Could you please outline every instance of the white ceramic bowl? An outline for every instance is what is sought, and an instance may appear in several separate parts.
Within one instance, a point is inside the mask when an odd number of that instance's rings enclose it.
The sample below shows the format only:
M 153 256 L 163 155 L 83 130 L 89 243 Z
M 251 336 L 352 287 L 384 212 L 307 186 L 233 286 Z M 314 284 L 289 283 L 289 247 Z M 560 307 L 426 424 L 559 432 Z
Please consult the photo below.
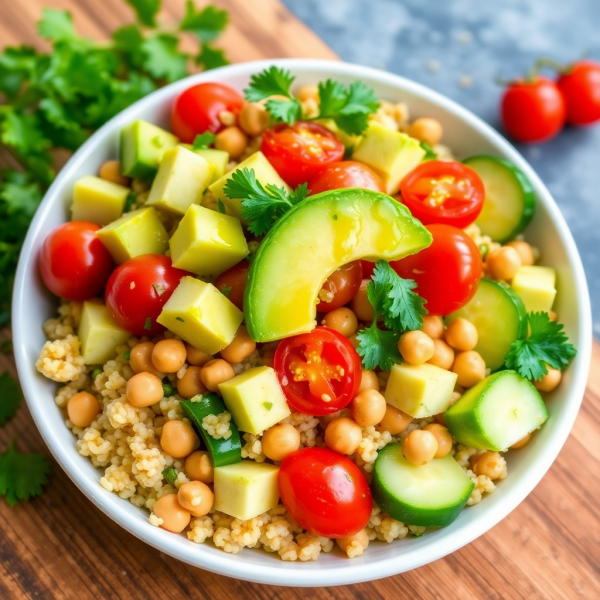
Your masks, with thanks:
M 192 565 L 228 576 L 262 583 L 301 586 L 327 586 L 371 580 L 403 572 L 436 560 L 477 538 L 505 517 L 527 496 L 549 468 L 567 438 L 582 400 L 590 362 L 592 328 L 588 292 L 580 258 L 568 228 L 549 192 L 523 158 L 499 134 L 468 111 L 437 93 L 403 78 L 373 69 L 330 61 L 304 60 L 282 60 L 239 64 L 197 75 L 173 84 L 150 95 L 116 116 L 91 137 L 67 163 L 48 192 L 33 221 L 22 251 L 14 291 L 13 330 L 16 361 L 26 399 L 39 430 L 57 461 L 83 493 L 99 508 L 128 531 L 158 549 Z M 359 79 L 373 88 L 379 98 L 408 103 L 412 116 L 430 116 L 440 120 L 444 127 L 444 140 L 459 157 L 487 153 L 507 158 L 523 170 L 534 186 L 538 201 L 535 217 L 526 234 L 527 239 L 542 250 L 542 263 L 554 266 L 558 272 L 559 289 L 556 310 L 578 352 L 559 389 L 549 397 L 550 419 L 526 448 L 509 457 L 509 475 L 493 494 L 477 505 L 464 510 L 455 522 L 443 529 L 429 532 L 419 539 L 407 539 L 390 544 L 374 543 L 360 558 L 349 560 L 336 553 L 324 554 L 314 563 L 287 563 L 270 554 L 246 549 L 238 555 L 228 554 L 209 545 L 199 545 L 148 524 L 148 514 L 99 486 L 101 473 L 76 451 L 74 440 L 53 400 L 57 385 L 36 373 L 34 365 L 44 341 L 42 326 L 45 319 L 54 314 L 56 302 L 44 289 L 36 270 L 36 256 L 44 238 L 52 229 L 66 220 L 71 199 L 73 182 L 84 174 L 95 173 L 105 160 L 117 157 L 119 133 L 122 127 L 138 117 L 166 126 L 173 101 L 178 94 L 191 85 L 204 81 L 220 81 L 242 90 L 251 75 L 274 63 L 293 71 L 299 85 L 329 78 L 346 83 Z

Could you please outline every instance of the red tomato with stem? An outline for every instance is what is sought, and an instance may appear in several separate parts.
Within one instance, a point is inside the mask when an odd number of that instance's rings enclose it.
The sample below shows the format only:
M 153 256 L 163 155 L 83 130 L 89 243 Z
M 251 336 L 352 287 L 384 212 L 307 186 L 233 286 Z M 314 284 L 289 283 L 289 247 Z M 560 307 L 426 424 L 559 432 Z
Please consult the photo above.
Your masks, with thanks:
M 319 293 L 319 297 L 321 300 L 317 306 L 317 312 L 328 312 L 343 306 L 352 300 L 359 288 L 363 277 L 362 261 L 354 261 L 339 268 L 327 279 Z
M 357 394 L 361 379 L 361 359 L 352 345 L 344 336 L 329 328 L 318 326 L 312 332 L 298 335 L 282 340 L 278 346 L 274 356 L 274 367 L 288 402 L 294 409 L 309 415 L 321 416 L 337 412 L 346 406 Z
M 115 269 L 108 282 L 106 289 L 105 300 L 108 310 L 119 326 L 137 336 L 154 336 L 166 329 L 156 321 L 164 305 L 170 297 L 182 278 L 190 273 L 173 267 L 170 258 L 162 255 L 147 254 L 135 257 L 123 263 Z
M 250 264 L 247 260 L 243 260 L 226 271 L 219 275 L 214 284 L 217 289 L 226 295 L 231 302 L 239 309 L 243 311 L 243 301 L 246 283 L 250 266 Z
M 391 267 L 403 278 L 416 280 L 417 286 L 416 292 L 427 301 L 425 306 L 430 314 L 444 316 L 456 311 L 468 303 L 476 292 L 482 273 L 482 260 L 479 250 L 471 238 L 463 230 L 442 223 L 426 226 L 434 238 L 432 244 L 417 254 L 397 261 L 390 262 Z
M 224 84 L 208 82 L 190 87 L 179 95 L 175 101 L 171 117 L 172 132 L 183 142 L 192 143 L 196 135 L 209 131 L 216 134 L 224 127 L 219 119 L 219 114 L 224 111 L 235 113 L 239 112 L 245 104 L 243 97 L 234 89 Z
M 260 149 L 285 182 L 292 187 L 307 182 L 325 166 L 342 160 L 345 149 L 344 145 L 336 135 L 318 123 L 298 121 L 291 126 L 286 124 L 276 125 L 265 132 Z
M 600 120 L 600 64 L 586 59 L 575 63 L 562 74 L 557 81 L 557 85 L 565 100 L 567 112 L 567 122 L 573 125 L 586 125 Z
M 96 231 L 101 228 L 94 223 L 82 221 L 72 221 L 59 226 L 50 233 L 44 241 L 40 252 L 38 265 L 41 277 L 47 288 L 54 294 L 62 298 L 73 301 L 85 301 L 101 293 L 114 267 L 114 263 L 109 252 L 96 236 Z
M 281 465 L 278 476 L 279 489 L 282 502 L 293 519 L 303 528 L 315 535 L 331 538 L 347 537 L 360 531 L 369 523 L 372 507 L 372 496 L 368 483 L 359 468 L 347 457 L 329 449 L 312 447 L 301 449 L 285 458 Z
M 555 83 L 549 79 L 540 77 L 532 81 L 518 81 L 511 84 L 506 90 L 501 102 L 501 114 L 504 125 L 509 134 L 519 141 L 524 142 L 535 142 L 547 140 L 555 136 L 564 126 L 566 118 L 566 104 L 562 94 Z
M 458 162 L 431 160 L 422 163 L 407 175 L 402 182 L 400 189 L 402 201 L 409 209 L 413 215 L 425 225 L 441 223 L 463 228 L 475 221 L 482 209 L 485 196 L 485 187 L 479 175 L 471 168 Z
M 359 188 L 372 190 L 385 193 L 385 187 L 380 177 L 373 169 L 362 163 L 350 160 L 333 163 L 324 167 L 314 176 L 311 179 L 308 186 L 312 195 L 325 191 L 343 188 Z

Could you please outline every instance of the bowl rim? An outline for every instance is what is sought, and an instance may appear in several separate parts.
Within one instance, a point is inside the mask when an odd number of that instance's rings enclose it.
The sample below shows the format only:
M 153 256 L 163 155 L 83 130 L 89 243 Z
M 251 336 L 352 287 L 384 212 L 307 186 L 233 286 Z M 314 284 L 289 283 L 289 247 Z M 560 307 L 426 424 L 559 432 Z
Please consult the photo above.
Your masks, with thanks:
M 535 487 L 552 464 L 569 435 L 583 398 L 591 358 L 592 342 L 591 308 L 583 266 L 572 236 L 564 219 L 546 187 L 518 151 L 489 125 L 454 101 L 420 84 L 400 76 L 368 67 L 330 60 L 308 59 L 275 59 L 241 63 L 190 76 L 158 90 L 141 99 L 108 121 L 79 148 L 64 166 L 47 192 L 31 224 L 21 252 L 13 291 L 13 331 L 16 364 L 25 398 L 37 427 L 55 459 L 79 489 L 106 515 L 136 537 L 161 551 L 189 564 L 223 575 L 260 583 L 294 586 L 327 586 L 357 583 L 394 575 L 430 563 L 466 545 L 490 529 L 511 512 Z M 118 496 L 100 489 L 97 482 L 78 469 L 76 447 L 64 447 L 44 418 L 45 404 L 37 398 L 33 388 L 34 373 L 28 360 L 24 342 L 27 316 L 27 276 L 35 267 L 32 247 L 41 225 L 53 208 L 53 199 L 60 194 L 72 171 L 85 161 L 105 135 L 133 118 L 144 104 L 165 102 L 191 85 L 220 78 L 224 74 L 233 77 L 249 76 L 271 65 L 276 65 L 288 69 L 294 73 L 333 76 L 340 74 L 373 81 L 415 94 L 457 117 L 496 145 L 504 155 L 518 165 L 532 182 L 537 196 L 545 206 L 564 246 L 576 281 L 579 343 L 577 359 L 573 365 L 572 382 L 568 395 L 569 410 L 547 441 L 545 450 L 535 462 L 535 472 L 509 490 L 496 510 L 474 518 L 432 546 L 418 544 L 399 561 L 393 557 L 335 569 L 292 564 L 288 569 L 286 564 L 275 560 L 271 566 L 236 560 L 225 552 L 212 553 L 177 545 L 171 534 L 154 527 L 143 527 L 121 507 L 123 500 Z

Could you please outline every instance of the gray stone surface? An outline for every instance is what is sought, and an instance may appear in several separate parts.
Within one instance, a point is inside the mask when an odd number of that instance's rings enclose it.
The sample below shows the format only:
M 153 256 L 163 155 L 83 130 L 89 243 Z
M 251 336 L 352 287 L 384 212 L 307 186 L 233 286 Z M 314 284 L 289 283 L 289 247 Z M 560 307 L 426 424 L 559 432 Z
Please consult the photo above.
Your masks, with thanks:
M 424 84 L 456 100 L 499 130 L 498 110 L 501 88 L 494 83 L 495 74 L 510 78 L 526 72 L 537 57 L 547 56 L 562 62 L 571 61 L 585 54 L 600 60 L 600 2 L 592 0 L 385 0 L 283 0 L 288 7 L 313 30 L 344 60 L 388 70 Z M 594 333 L 600 337 L 600 263 L 598 246 L 600 242 L 600 125 L 587 128 L 567 128 L 555 139 L 545 144 L 515 145 L 541 176 L 558 203 L 574 235 L 586 269 L 594 311 Z

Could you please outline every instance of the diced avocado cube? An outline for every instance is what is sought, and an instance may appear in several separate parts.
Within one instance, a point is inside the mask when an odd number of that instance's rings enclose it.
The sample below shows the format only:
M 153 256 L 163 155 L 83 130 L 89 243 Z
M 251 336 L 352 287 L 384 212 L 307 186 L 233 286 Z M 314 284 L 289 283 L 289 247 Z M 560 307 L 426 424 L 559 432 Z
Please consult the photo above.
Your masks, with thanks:
M 227 170 L 227 166 L 229 162 L 229 155 L 226 151 L 209 148 L 205 149 L 200 149 L 194 150 L 194 153 L 203 158 L 208 162 L 213 165 L 214 168 L 211 183 L 215 182 L 223 176 Z
M 210 183 L 214 167 L 200 156 L 182 146 L 175 146 L 165 152 L 160 162 L 157 174 L 154 180 L 147 200 L 146 205 L 155 206 L 180 215 L 184 214 L 190 205 L 199 203 L 204 192 Z
M 267 184 L 272 184 L 290 191 L 289 186 L 284 182 L 276 171 L 262 152 L 258 151 L 245 160 L 238 164 L 236 168 L 225 175 L 209 186 L 209 190 L 219 199 L 223 202 L 229 213 L 241 219 L 241 199 L 231 199 L 227 197 L 223 191 L 226 183 L 234 172 L 246 168 L 254 170 L 256 178 L 264 187 Z
M 151 179 L 157 171 L 159 159 L 165 151 L 177 145 L 179 140 L 175 135 L 151 123 L 142 120 L 138 120 L 121 129 L 121 143 L 120 156 L 122 173 L 127 176 L 142 179 Z
M 88 221 L 103 226 L 117 219 L 122 215 L 126 200 L 130 192 L 127 187 L 90 175 L 86 175 L 75 182 L 74 186 L 72 210 L 72 220 Z
M 202 276 L 217 276 L 239 262 L 249 254 L 247 244 L 239 219 L 193 204 L 188 209 L 170 240 L 171 255 L 173 266 L 190 271 Z
M 230 344 L 243 320 L 243 313 L 224 295 L 213 285 L 188 276 L 182 278 L 179 284 L 163 308 L 157 320 L 161 324 L 199 350 L 208 354 L 215 354 Z
M 219 389 L 224 401 L 236 424 L 241 431 L 257 434 L 261 433 L 291 414 L 291 413 L 275 372 L 273 368 L 265 366 L 250 369 L 219 385 Z
M 117 220 L 97 231 L 96 234 L 111 254 L 116 263 L 120 264 L 133 257 L 145 254 L 162 254 L 167 250 L 169 237 L 167 232 L 153 207 L 148 207 L 127 213 Z
M 319 119 L 315 121 L 319 123 L 336 135 L 343 143 L 347 147 L 355 148 L 361 140 L 363 136 L 357 135 L 352 135 L 345 132 L 340 129 L 339 128 L 333 119 L 326 118 L 328 119 Z
M 521 298 L 528 312 L 550 311 L 553 305 L 556 294 L 556 272 L 553 268 L 541 266 L 522 266 L 513 279 L 511 285 Z
M 398 192 L 403 178 L 419 164 L 425 155 L 425 151 L 420 145 L 419 141 L 403 133 L 389 129 L 377 123 L 371 123 L 360 142 L 354 151 L 352 158 L 366 164 L 374 169 L 382 178 L 386 187 L 386 192 L 391 195 Z
M 116 348 L 127 341 L 132 335 L 118 326 L 109 313 L 105 305 L 86 301 L 83 306 L 78 335 L 81 345 L 82 354 L 85 364 L 103 364 L 114 357 Z
M 415 418 L 423 418 L 444 412 L 448 409 L 457 378 L 457 374 L 430 364 L 412 365 L 404 363 L 392 367 L 384 395 L 387 402 L 393 406 Z
M 220 467 L 214 469 L 214 509 L 241 520 L 251 519 L 277 506 L 279 502 L 278 476 L 279 468 L 273 464 L 260 463 L 250 460 L 243 460 L 240 462 Z

